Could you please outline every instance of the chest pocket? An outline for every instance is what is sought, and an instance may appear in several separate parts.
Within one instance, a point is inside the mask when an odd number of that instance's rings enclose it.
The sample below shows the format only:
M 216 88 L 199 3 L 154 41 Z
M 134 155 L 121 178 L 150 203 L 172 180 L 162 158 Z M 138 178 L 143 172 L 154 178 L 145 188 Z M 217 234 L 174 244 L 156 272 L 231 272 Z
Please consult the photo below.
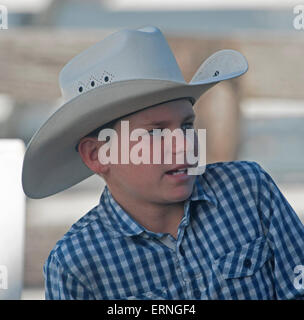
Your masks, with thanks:
M 260 237 L 228 253 L 214 261 L 214 263 L 223 278 L 226 279 L 238 278 L 251 276 L 257 272 L 266 262 L 266 261 L 272 257 L 272 253 L 268 244 L 265 237 Z

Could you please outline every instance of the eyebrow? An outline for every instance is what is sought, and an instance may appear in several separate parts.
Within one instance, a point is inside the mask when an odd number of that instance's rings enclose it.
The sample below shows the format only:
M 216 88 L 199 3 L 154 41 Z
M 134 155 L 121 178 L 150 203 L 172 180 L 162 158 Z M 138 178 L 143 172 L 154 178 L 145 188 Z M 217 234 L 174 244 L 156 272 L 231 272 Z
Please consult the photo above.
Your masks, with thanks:
M 162 120 L 164 121 L 153 121 L 145 123 L 144 124 L 145 126 L 152 125 L 163 125 L 168 123 L 170 121 L 166 120 Z M 186 116 L 183 120 L 183 122 L 192 119 L 190 120 L 194 120 L 195 116 L 195 114 L 193 114 Z

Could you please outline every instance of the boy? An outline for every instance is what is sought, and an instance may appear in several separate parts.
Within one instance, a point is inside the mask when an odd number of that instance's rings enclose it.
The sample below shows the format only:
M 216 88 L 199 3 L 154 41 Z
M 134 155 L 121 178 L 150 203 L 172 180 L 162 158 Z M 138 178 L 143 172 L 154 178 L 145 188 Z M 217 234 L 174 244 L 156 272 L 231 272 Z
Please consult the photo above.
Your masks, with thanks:
M 206 60 L 189 83 L 185 83 L 171 51 L 160 31 L 153 26 L 137 30 L 124 30 L 110 36 L 73 59 L 62 71 L 60 81 L 66 102 L 44 125 L 32 139 L 25 155 L 23 174 L 23 186 L 26 194 L 34 198 L 41 198 L 65 189 L 95 173 L 103 177 L 106 184 L 98 205 L 72 226 L 68 233 L 56 244 L 44 266 L 47 299 L 301 299 L 304 295 L 304 286 L 301 279 L 304 262 L 304 227 L 269 175 L 257 163 L 245 161 L 208 164 L 203 174 L 188 175 L 194 164 L 188 163 L 187 154 L 193 149 L 197 155 L 197 137 L 191 143 L 183 135 L 183 141 L 175 139 L 171 150 L 162 136 L 158 141 L 153 139 L 160 131 L 180 129 L 183 133 L 192 129 L 195 116 L 192 107 L 197 98 L 215 83 L 244 74 L 248 67 L 243 55 L 231 50 L 219 51 Z M 136 163 L 123 161 L 125 143 L 122 123 L 127 123 L 131 132 L 143 129 L 141 154 L 148 150 L 150 160 L 158 153 L 154 147 L 159 146 L 161 162 Z M 110 147 L 118 147 L 118 162 L 105 162 L 106 154 L 103 148 L 108 145 L 99 133 L 112 129 L 117 135 L 117 140 L 110 138 Z M 128 137 L 129 150 L 136 145 L 135 140 Z M 167 153 L 172 155 L 173 163 L 164 162 Z M 184 160 L 182 164 L 177 163 L 178 154 Z

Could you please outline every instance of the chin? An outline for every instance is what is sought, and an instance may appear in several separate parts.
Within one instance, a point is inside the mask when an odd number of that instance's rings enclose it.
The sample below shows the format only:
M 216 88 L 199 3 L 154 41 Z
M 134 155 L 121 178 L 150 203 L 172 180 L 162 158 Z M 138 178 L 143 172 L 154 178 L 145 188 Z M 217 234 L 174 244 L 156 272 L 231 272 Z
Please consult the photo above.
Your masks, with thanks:
M 184 201 L 190 197 L 192 192 L 192 188 L 191 190 L 187 189 L 188 190 L 178 190 L 170 195 L 170 198 L 175 202 L 179 202 Z

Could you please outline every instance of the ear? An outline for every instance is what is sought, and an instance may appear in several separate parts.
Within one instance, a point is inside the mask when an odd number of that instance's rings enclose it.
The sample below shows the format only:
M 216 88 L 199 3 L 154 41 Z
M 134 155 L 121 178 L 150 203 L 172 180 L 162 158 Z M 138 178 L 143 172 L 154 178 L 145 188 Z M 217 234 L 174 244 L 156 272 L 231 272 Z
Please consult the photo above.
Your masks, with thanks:
M 99 160 L 98 155 L 98 153 L 99 149 L 104 142 L 102 141 L 98 141 L 97 137 L 85 137 L 80 140 L 78 147 L 78 150 L 83 162 L 84 162 L 86 166 L 94 172 L 98 174 L 105 174 L 109 169 L 109 165 L 102 164 Z

